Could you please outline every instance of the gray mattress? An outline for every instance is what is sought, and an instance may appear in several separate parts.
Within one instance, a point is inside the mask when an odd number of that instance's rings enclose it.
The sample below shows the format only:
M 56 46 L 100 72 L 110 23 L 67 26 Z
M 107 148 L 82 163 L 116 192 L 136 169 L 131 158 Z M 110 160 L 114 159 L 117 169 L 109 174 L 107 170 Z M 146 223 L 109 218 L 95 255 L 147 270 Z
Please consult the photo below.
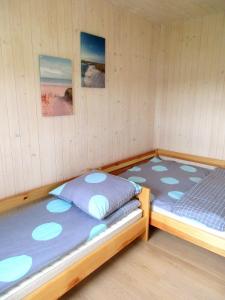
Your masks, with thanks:
M 11 288 L 15 286 L 25 279 L 43 269 L 77 248 L 84 243 L 93 238 L 105 230 L 110 226 L 123 218 L 140 206 L 139 200 L 131 200 L 117 211 L 101 221 L 91 217 L 73 205 L 62 200 L 57 199 L 53 197 L 48 197 L 41 201 L 0 216 L 0 296 Z
M 147 162 L 134 167 L 119 175 L 128 179 L 147 187 L 151 188 L 153 202 L 152 203 L 153 209 L 155 207 L 159 207 L 170 212 L 172 212 L 174 204 L 178 201 L 182 199 L 183 195 L 190 190 L 211 172 L 209 169 L 198 167 L 180 163 L 174 161 L 162 160 L 156 157 Z

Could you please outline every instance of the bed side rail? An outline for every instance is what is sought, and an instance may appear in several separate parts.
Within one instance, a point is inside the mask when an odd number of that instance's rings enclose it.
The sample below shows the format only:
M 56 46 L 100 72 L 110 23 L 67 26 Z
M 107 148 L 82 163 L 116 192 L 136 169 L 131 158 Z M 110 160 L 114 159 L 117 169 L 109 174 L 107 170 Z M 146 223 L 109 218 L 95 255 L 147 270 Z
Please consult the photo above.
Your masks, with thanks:
M 174 158 L 192 162 L 203 164 L 216 167 L 225 168 L 225 160 L 216 159 L 207 157 L 189 154 L 183 153 L 167 150 L 161 149 L 157 149 L 156 151 L 156 155 L 160 156 L 164 156 Z

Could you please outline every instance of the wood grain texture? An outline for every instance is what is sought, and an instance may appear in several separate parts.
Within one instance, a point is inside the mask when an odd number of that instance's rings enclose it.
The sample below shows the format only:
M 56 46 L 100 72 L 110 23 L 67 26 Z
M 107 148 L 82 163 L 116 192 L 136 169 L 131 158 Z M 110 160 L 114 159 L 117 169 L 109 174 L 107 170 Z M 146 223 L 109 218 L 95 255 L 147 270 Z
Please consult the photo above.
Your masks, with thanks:
M 145 220 L 145 231 L 143 235 L 142 234 L 142 238 L 144 241 L 148 241 L 149 237 L 149 222 L 150 212 L 151 194 L 151 190 L 148 188 L 142 187 L 142 189 L 141 193 L 137 196 L 139 200 L 141 203 L 141 208 L 143 212 L 143 217 Z
M 64 183 L 68 180 L 74 179 L 76 177 L 72 177 L 72 178 L 54 183 L 51 183 L 19 194 L 1 199 L 0 204 L 0 213 L 3 213 L 7 211 L 30 203 L 38 200 L 47 196 L 50 191 L 60 185 Z M 122 172 L 122 170 L 126 169 L 135 164 L 139 162 L 139 163 L 144 161 L 154 156 L 156 151 L 151 151 L 146 153 L 134 156 L 114 163 L 100 168 L 103 171 L 115 174 L 116 173 Z M 146 199 L 149 199 L 149 195 L 147 195 L 148 191 L 147 190 L 142 194 L 141 192 L 141 203 L 143 200 L 143 210 L 148 211 L 145 206 L 150 204 L 146 203 Z
M 221 238 L 217 236 L 200 229 L 199 229 L 194 226 L 176 220 L 171 217 L 166 216 L 162 214 L 151 211 L 150 214 L 150 224 L 155 227 L 165 231 L 199 246 L 220 255 L 225 257 L 225 238 Z
M 126 12 L 104 0 L 0 0 L 0 59 L 1 63 L 0 74 L 0 137 L 1 141 L 0 152 L 0 198 L 6 197 L 50 183 L 64 180 L 82 172 L 87 169 L 106 164 L 149 150 L 153 145 L 154 99 L 153 93 L 154 89 L 155 49 L 153 42 L 155 27 L 142 18 Z M 45 54 L 73 59 L 73 73 L 74 115 L 59 117 L 42 117 L 40 103 L 40 91 L 38 58 L 39 54 Z M 106 37 L 106 89 L 81 88 L 80 75 L 80 30 Z
M 150 21 L 158 24 L 176 22 L 174 21 L 184 20 L 206 15 L 213 14 L 220 12 L 225 10 L 225 2 L 222 0 L 181 0 L 137 0 L 109 0 L 113 3 L 129 11 L 137 14 L 142 16 L 146 18 Z
M 157 70 L 156 102 L 155 133 L 155 145 L 156 147 L 175 151 L 221 159 L 225 159 L 225 141 L 224 137 L 225 127 L 225 104 L 224 100 L 225 96 L 225 59 L 224 55 L 225 41 L 225 13 L 213 15 L 185 22 L 180 22 L 161 27 L 159 34 L 159 39 L 155 41 L 158 45 Z
M 111 164 L 101 167 L 101 170 L 115 174 L 115 173 L 120 172 L 121 174 L 122 170 L 129 168 L 134 165 L 139 164 L 137 163 L 148 161 L 148 160 L 156 155 L 156 151 L 154 150 L 150 151 L 143 154 L 137 155 L 133 157 L 119 161 L 120 162 L 115 162 Z
M 157 155 L 162 156 L 178 159 L 180 159 L 186 161 L 202 164 L 209 166 L 219 167 L 221 168 L 225 168 L 225 160 L 216 159 L 207 157 L 205 157 L 183 153 L 176 152 L 162 149 L 158 149 L 155 151 Z

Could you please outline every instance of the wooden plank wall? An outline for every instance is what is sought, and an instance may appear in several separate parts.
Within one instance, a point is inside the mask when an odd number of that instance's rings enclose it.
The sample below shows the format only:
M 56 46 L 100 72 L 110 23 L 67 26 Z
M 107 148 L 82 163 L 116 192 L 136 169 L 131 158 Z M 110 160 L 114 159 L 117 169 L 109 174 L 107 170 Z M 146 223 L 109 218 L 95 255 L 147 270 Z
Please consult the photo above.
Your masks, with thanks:
M 160 24 L 166 24 L 178 21 L 182 21 L 197 17 L 218 13 L 225 10 L 225 0 L 163 0 L 108 0 L 115 4 L 126 8 L 126 10 L 137 13 L 152 22 Z
M 82 172 L 87 168 L 92 168 L 148 151 L 153 147 L 153 138 L 155 63 L 154 59 L 156 50 L 153 41 L 156 30 L 149 22 L 116 7 L 103 0 L 0 0 L 0 106 L 0 198 L 19 193 L 36 187 L 70 178 Z M 41 117 L 38 58 L 38 54 L 45 54 L 71 58 L 74 64 L 73 80 L 74 108 L 75 112 L 74 116 L 54 117 Z M 85 31 L 106 37 L 106 89 L 90 89 L 80 88 L 80 56 L 79 37 L 80 31 Z
M 225 66 L 225 57 L 224 53 L 225 45 L 225 14 L 222 13 L 201 18 L 197 18 L 190 21 L 175 23 L 166 26 L 162 26 L 159 31 L 158 46 L 157 69 L 156 107 L 155 130 L 155 147 L 221 159 L 225 159 Z

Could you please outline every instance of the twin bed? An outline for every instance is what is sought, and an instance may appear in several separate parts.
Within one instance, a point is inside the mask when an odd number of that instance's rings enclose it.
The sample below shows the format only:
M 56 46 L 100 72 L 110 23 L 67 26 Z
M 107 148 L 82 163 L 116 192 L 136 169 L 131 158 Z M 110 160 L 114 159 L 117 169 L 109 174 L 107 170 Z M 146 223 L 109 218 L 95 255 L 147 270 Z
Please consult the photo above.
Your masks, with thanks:
M 219 181 L 220 190 L 217 185 L 218 192 L 214 190 L 211 196 L 212 199 L 208 199 L 211 204 L 211 209 L 210 204 L 206 216 L 204 210 L 199 210 L 198 215 L 202 214 L 200 220 L 209 221 L 206 224 L 199 222 L 194 213 L 196 213 L 196 206 L 194 212 L 186 206 L 183 215 L 179 213 L 181 201 L 184 197 L 192 192 L 197 187 L 210 177 L 216 167 L 223 171 L 225 167 L 225 161 L 197 156 L 159 149 L 153 152 L 146 153 L 133 159 L 125 161 L 121 163 L 121 170 L 112 166 L 107 166 L 108 170 L 127 178 L 135 180 L 145 186 L 151 189 L 151 204 L 149 224 L 209 250 L 220 255 L 225 256 L 225 232 L 224 228 L 225 220 L 225 203 L 224 194 L 225 182 L 224 175 L 220 176 Z M 214 229 L 218 227 L 218 213 L 214 208 L 217 204 L 217 210 L 221 209 L 219 220 L 220 230 Z M 199 200 L 204 201 L 197 196 L 193 200 L 198 204 Z M 210 223 L 216 224 L 217 226 L 209 226 Z M 214 203 L 214 198 L 217 198 L 217 203 Z M 159 157 L 163 158 L 162 162 Z M 218 197 L 220 202 L 218 204 Z
M 157 150 L 101 168 L 105 172 L 113 173 L 144 186 L 138 197 L 140 204 L 135 200 L 127 203 L 122 215 L 117 212 L 115 216 L 111 215 L 103 221 L 94 219 L 70 204 L 59 199 L 51 198 L 48 193 L 60 184 L 53 184 L 13 197 L 1 201 L 0 210 L 3 214 L 0 219 L 1 241 L 5 248 L 0 251 L 0 268 L 1 270 L 1 257 L 15 257 L 15 251 L 23 266 L 22 271 L 13 275 L 13 280 L 7 282 L 6 274 L 2 274 L 0 270 L 0 289 L 2 277 L 5 285 L 0 290 L 1 299 L 54 299 L 59 297 L 77 284 L 92 272 L 138 237 L 146 241 L 148 237 L 149 224 L 173 234 L 221 255 L 225 256 L 225 231 L 215 223 L 213 228 L 193 219 L 179 215 L 180 207 L 183 198 L 213 172 L 208 166 L 225 167 L 224 161 L 209 159 L 161 150 Z M 17 280 L 20 276 L 29 266 L 29 259 L 35 252 L 40 255 L 36 268 L 21 280 Z M 33 246 L 29 246 L 27 239 L 30 231 L 28 223 L 32 223 L 32 238 Z M 161 157 L 173 158 L 186 161 L 193 161 L 195 165 L 163 159 Z M 57 242 L 53 235 L 61 234 L 62 228 L 68 228 Z M 13 232 L 23 232 L 20 236 L 20 240 L 13 240 Z M 75 231 L 81 233 L 74 241 Z M 40 224 L 47 224 L 46 228 L 41 228 Z M 196 163 L 203 164 L 207 167 L 197 166 Z M 195 217 L 192 210 L 187 213 Z M 12 208 L 20 207 L 16 210 L 8 211 Z M 9 269 L 8 279 L 12 276 Z M 223 220 L 219 220 L 219 225 L 223 224 Z M 56 224 L 60 224 L 63 226 L 58 228 Z M 86 223 L 84 231 L 82 224 Z M 41 240 L 45 243 L 35 243 Z M 11 232 L 8 236 L 7 229 Z M 28 204 L 23 207 L 24 203 Z
M 67 183 L 50 185 L 17 197 L 17 202 L 20 198 L 17 209 L 9 210 L 2 204 L 10 202 L 10 198 L 2 202 L 0 222 L 0 299 L 55 299 L 61 296 L 138 237 L 147 240 L 148 234 L 149 204 L 149 192 L 146 188 L 141 191 L 136 185 L 122 178 L 98 171 L 92 171 Z M 85 197 L 89 200 L 88 213 L 84 212 L 84 207 L 80 208 L 72 202 L 72 196 L 68 202 L 66 196 L 71 196 L 71 187 L 79 198 L 81 204 L 85 204 Z M 105 194 L 109 202 L 108 206 L 101 204 Z M 27 205 L 19 207 L 25 199 Z M 101 196 L 95 193 L 100 190 Z M 83 192 L 79 191 L 82 186 Z M 117 198 L 118 194 L 123 195 Z

